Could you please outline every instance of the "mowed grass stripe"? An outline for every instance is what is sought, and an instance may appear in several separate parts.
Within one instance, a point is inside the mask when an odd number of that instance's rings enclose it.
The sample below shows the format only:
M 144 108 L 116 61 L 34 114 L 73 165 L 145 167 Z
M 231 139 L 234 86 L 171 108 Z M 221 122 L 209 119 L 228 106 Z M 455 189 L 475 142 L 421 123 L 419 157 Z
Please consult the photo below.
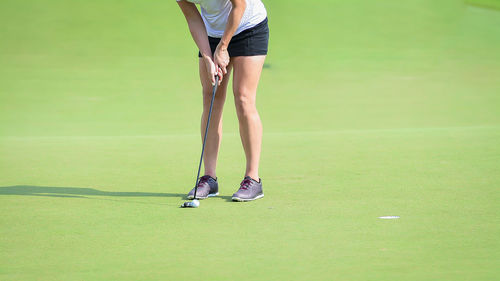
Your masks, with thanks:
M 321 135 L 344 134 L 382 133 L 386 132 L 389 133 L 393 132 L 398 133 L 426 132 L 453 131 L 480 130 L 500 130 L 500 126 L 465 126 L 463 127 L 433 127 L 411 128 L 400 128 L 378 129 L 365 129 L 343 130 L 308 131 L 275 132 L 265 132 L 263 136 L 276 136 L 299 135 Z M 168 138 L 196 137 L 198 134 L 191 133 L 187 134 L 176 134 L 154 135 L 123 135 L 111 136 L 113 135 L 105 136 L 0 136 L 0 139 L 10 140 L 49 139 L 97 139 L 111 139 L 115 138 L 120 139 L 128 139 L 126 138 L 135 139 L 145 139 Z M 232 137 L 239 136 L 237 133 L 224 133 L 222 137 Z

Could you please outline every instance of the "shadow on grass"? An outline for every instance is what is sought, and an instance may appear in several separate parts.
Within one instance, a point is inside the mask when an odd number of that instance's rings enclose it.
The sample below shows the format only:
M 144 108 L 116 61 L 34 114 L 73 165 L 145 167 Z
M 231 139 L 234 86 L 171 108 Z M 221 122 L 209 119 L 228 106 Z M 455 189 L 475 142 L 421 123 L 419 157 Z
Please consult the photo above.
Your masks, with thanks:
M 127 197 L 172 197 L 185 198 L 185 194 L 173 193 L 159 193 L 137 192 L 113 192 L 103 191 L 92 188 L 68 187 L 33 186 L 29 185 L 18 185 L 14 186 L 10 186 L 0 187 L 0 195 L 18 195 L 39 196 L 62 197 L 66 197 L 81 198 L 87 196 L 104 196 Z
M 15 195 L 38 196 L 58 197 L 69 198 L 88 198 L 85 196 L 101 196 L 124 197 L 176 197 L 182 199 L 187 199 L 187 195 L 178 193 L 159 193 L 137 192 L 115 192 L 103 191 L 92 188 L 70 187 L 58 187 L 42 186 L 20 185 L 10 186 L 0 187 L 0 195 Z M 218 196 L 216 197 L 227 201 L 231 201 L 231 196 Z

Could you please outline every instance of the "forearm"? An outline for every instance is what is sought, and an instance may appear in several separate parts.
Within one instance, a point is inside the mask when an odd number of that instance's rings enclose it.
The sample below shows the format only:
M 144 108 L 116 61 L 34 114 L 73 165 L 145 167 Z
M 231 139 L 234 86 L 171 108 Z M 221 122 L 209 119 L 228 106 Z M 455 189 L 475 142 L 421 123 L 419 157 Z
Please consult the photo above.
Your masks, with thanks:
M 218 46 L 226 49 L 230 41 L 237 29 L 241 22 L 244 13 L 246 8 L 246 0 L 231 0 L 233 6 L 231 11 L 229 15 L 225 30 Z
M 189 29 L 193 39 L 195 42 L 202 56 L 208 56 L 212 59 L 212 54 L 210 46 L 208 40 L 208 36 L 203 22 L 200 17 L 200 21 L 194 21 L 190 23 L 188 22 Z
M 191 3 L 187 3 L 186 1 L 177 2 L 185 16 L 192 37 L 200 52 L 203 56 L 207 56 L 212 58 L 212 54 L 210 46 L 208 41 L 208 37 L 205 25 L 195 5 Z

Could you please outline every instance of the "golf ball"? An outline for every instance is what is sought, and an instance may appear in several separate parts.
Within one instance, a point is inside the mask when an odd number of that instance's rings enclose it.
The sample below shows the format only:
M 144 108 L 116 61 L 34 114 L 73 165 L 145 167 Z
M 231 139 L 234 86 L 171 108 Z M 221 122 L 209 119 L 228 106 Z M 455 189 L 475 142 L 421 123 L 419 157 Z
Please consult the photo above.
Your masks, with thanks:
M 200 204 L 199 200 L 196 200 L 196 199 L 192 201 L 192 205 L 195 207 L 198 207 Z

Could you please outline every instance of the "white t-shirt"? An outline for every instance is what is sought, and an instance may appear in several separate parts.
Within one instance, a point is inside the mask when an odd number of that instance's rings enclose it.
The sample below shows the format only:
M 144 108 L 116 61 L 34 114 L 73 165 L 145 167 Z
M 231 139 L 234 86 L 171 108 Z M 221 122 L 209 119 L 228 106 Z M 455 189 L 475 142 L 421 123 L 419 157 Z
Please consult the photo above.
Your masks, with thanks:
M 224 32 L 229 14 L 232 8 L 231 0 L 186 0 L 186 1 L 200 5 L 202 18 L 205 24 L 208 36 L 217 38 L 221 38 Z M 261 0 L 246 0 L 246 8 L 239 26 L 234 35 L 236 35 L 245 30 L 255 26 L 264 20 L 267 16 L 266 10 Z

